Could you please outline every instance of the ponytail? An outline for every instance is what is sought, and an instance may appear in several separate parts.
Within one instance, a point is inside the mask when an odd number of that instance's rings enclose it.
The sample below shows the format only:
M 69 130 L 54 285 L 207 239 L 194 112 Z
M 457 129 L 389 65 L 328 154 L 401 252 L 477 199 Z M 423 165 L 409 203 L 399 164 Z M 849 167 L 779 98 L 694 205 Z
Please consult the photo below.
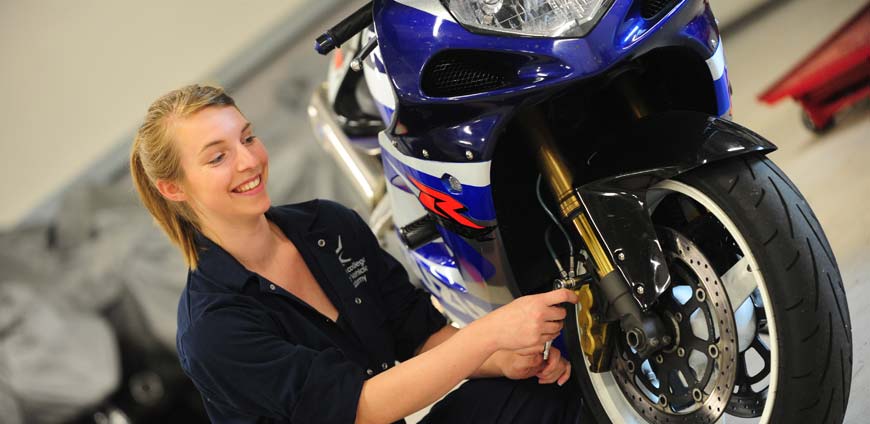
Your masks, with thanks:
M 220 88 L 207 86 L 191 85 L 168 93 L 155 101 L 149 108 L 144 122 L 140 127 L 134 140 L 130 158 L 130 170 L 133 183 L 138 192 L 141 201 L 159 226 L 182 252 L 189 269 L 196 269 L 198 262 L 196 235 L 200 230 L 196 214 L 187 202 L 180 202 L 167 199 L 157 190 L 156 183 L 158 179 L 179 182 L 183 177 L 178 151 L 172 138 L 172 125 L 176 121 L 211 106 L 235 106 L 234 101 Z

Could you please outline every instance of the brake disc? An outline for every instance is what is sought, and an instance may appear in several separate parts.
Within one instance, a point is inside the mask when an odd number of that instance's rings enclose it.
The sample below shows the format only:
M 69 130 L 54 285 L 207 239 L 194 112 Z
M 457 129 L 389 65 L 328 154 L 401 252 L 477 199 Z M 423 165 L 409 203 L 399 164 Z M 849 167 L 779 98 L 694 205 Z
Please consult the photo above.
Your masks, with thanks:
M 669 228 L 656 228 L 671 274 L 671 283 L 668 291 L 662 294 L 654 308 L 673 329 L 675 336 L 674 344 L 644 360 L 621 339 L 614 348 L 613 374 L 624 395 L 639 414 L 651 422 L 690 423 L 712 423 L 718 420 L 725 411 L 733 389 L 737 368 L 738 343 L 734 315 L 722 283 L 709 262 L 693 242 L 681 234 Z

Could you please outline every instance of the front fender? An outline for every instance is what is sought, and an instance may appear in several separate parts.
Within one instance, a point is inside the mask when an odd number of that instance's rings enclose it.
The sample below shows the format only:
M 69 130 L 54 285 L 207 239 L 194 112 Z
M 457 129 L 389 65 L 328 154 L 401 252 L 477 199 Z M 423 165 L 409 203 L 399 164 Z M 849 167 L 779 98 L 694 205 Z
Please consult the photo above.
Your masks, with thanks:
M 672 111 L 645 117 L 629 128 L 617 134 L 609 134 L 607 142 L 597 143 L 600 147 L 575 160 L 575 189 L 581 200 L 582 205 L 610 255 L 615 268 L 620 272 L 631 287 L 634 296 L 644 309 L 648 306 L 670 285 L 670 275 L 648 210 L 647 191 L 655 184 L 709 163 L 736 156 L 754 153 L 764 154 L 776 150 L 776 146 L 753 132 L 733 122 L 698 112 Z

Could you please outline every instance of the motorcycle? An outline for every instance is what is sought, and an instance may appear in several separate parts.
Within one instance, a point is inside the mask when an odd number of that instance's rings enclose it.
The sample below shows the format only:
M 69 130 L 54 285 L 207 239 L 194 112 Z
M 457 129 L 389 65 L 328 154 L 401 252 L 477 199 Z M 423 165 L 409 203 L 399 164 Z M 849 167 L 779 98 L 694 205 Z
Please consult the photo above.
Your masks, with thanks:
M 598 421 L 622 423 L 711 423 L 751 417 L 756 422 L 842 422 L 849 396 L 852 362 L 851 322 L 837 262 L 817 218 L 797 188 L 767 156 L 777 146 L 731 120 L 729 83 L 722 42 L 710 5 L 704 0 L 373 0 L 316 39 L 316 50 L 323 55 L 334 51 L 326 82 L 314 93 L 307 111 L 316 137 L 333 156 L 371 212 L 370 225 L 379 237 L 399 236 L 401 254 L 450 319 L 461 326 L 520 296 L 562 287 L 576 291 L 581 302 L 570 306 L 562 338 L 587 404 Z

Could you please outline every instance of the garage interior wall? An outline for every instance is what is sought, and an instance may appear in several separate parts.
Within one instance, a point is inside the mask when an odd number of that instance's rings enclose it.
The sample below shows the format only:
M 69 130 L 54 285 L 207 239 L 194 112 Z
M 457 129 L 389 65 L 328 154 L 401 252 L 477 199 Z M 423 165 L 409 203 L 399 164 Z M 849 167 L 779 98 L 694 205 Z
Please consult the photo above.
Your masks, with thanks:
M 149 103 L 159 94 L 186 83 L 208 80 L 215 70 L 233 60 L 244 60 L 248 53 L 244 49 L 281 23 L 302 4 L 302 0 L 262 0 L 243 2 L 192 0 L 186 1 L 154 0 L 134 6 L 127 2 L 46 0 L 35 2 L 0 2 L 0 55 L 2 62 L 0 125 L 2 129 L 0 180 L 0 229 L 8 228 L 21 220 L 36 207 L 92 167 L 141 120 Z

